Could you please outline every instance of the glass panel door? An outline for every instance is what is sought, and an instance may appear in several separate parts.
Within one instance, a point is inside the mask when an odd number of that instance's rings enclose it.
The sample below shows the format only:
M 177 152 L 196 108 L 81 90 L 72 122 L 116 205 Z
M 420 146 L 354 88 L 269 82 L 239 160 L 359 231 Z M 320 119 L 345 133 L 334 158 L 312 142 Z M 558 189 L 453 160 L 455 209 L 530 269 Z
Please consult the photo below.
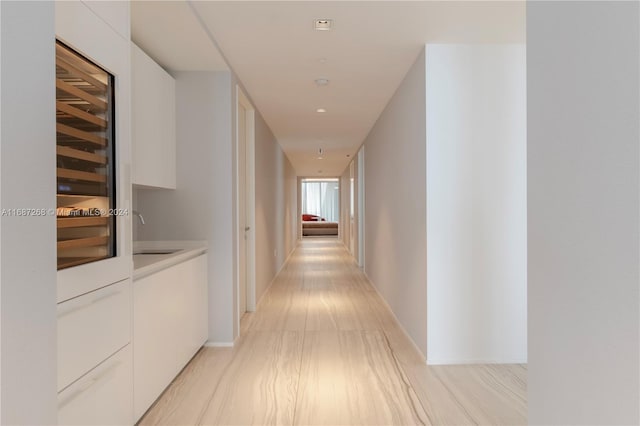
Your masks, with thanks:
M 114 121 L 113 76 L 58 41 L 56 47 L 56 108 L 57 198 L 57 250 L 58 270 L 115 256 L 115 220 L 111 212 L 115 209 L 114 136 Z

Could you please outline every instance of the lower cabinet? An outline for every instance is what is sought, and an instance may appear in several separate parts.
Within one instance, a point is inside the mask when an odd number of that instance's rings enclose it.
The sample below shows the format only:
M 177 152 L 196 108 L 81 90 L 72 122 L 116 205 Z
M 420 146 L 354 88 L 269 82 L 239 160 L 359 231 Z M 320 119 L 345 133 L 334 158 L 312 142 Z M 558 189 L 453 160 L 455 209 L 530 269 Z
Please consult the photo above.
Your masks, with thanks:
M 133 323 L 134 355 L 134 415 L 136 423 L 205 342 L 208 335 L 207 260 L 204 254 L 145 277 L 135 280 L 133 284 L 134 316 Z
M 131 280 L 127 279 L 59 304 L 57 308 L 58 324 L 58 391 L 63 389 L 123 347 L 131 342 L 131 309 L 132 305 Z
M 58 425 L 131 425 L 138 421 L 146 411 L 205 342 L 208 336 L 207 254 L 203 254 L 134 281 L 127 279 L 70 299 L 58 304 Z
M 58 425 L 132 425 L 132 388 L 131 384 L 132 366 L 131 345 L 129 344 L 90 371 L 58 394 Z
M 132 315 L 132 281 L 128 279 L 79 296 L 58 304 L 58 425 L 129 425 L 133 423 L 133 370 L 133 364 L 131 343 Z

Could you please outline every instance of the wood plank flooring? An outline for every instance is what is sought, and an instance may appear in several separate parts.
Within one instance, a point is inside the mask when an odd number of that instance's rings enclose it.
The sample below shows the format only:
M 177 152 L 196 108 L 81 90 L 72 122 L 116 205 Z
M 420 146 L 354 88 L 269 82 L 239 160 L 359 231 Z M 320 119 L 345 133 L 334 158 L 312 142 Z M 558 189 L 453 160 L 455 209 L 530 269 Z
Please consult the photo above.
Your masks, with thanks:
M 241 336 L 234 348 L 205 348 L 200 351 L 140 421 L 141 425 L 465 425 L 479 424 L 522 425 L 527 424 L 526 365 L 427 366 L 391 313 L 339 240 L 314 238 L 301 243 L 262 299 L 256 312 L 245 314 L 241 326 Z

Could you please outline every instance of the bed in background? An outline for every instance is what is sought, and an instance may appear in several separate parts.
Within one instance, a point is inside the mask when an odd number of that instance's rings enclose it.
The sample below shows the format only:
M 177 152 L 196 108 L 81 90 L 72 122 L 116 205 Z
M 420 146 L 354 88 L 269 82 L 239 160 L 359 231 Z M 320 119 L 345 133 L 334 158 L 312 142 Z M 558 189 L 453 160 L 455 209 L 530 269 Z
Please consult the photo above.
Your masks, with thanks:
M 302 217 L 302 236 L 338 236 L 338 222 L 328 222 L 323 218 L 315 215 L 303 214 Z

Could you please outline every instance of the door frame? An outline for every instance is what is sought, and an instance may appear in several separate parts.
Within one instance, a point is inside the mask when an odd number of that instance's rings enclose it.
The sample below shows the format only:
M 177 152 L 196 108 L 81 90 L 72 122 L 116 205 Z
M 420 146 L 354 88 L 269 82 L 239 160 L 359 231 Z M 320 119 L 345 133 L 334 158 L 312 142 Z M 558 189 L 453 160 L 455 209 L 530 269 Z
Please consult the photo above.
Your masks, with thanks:
M 299 176 L 297 178 L 297 223 L 297 240 L 301 242 L 303 238 L 302 233 L 302 183 L 303 177 Z
M 344 226 L 342 215 L 343 202 L 341 194 L 343 189 L 342 180 L 341 176 L 310 176 L 305 175 L 297 177 L 297 205 L 298 217 L 297 221 L 298 225 L 298 240 L 301 241 L 304 239 L 302 228 L 302 216 L 303 212 L 302 191 L 302 183 L 307 180 L 316 181 L 336 181 L 338 185 L 338 234 L 337 239 L 343 242 L 342 234 Z
M 365 147 L 362 146 L 357 155 L 356 177 L 357 185 L 356 190 L 357 204 L 356 208 L 357 222 L 357 249 L 358 253 L 357 258 L 358 264 L 361 269 L 365 269 L 365 261 L 366 257 L 365 248 L 365 179 Z
M 239 228 L 243 222 L 240 216 L 240 197 L 244 197 L 245 203 L 247 225 L 250 229 L 246 243 L 246 306 L 248 313 L 256 310 L 255 231 L 255 109 L 239 85 L 236 85 L 236 153 L 239 152 L 240 137 L 239 126 L 245 125 L 246 150 L 245 159 L 246 163 L 245 167 L 245 194 L 240 187 L 240 157 L 236 155 L 236 212 L 237 234 L 236 255 L 240 260 L 240 239 L 244 237 L 244 231 Z M 244 312 L 240 312 L 240 262 L 238 259 L 236 274 L 237 278 L 236 283 L 236 316 L 238 335 L 240 332 L 240 321 Z M 246 110 L 245 123 L 238 123 L 240 105 Z

